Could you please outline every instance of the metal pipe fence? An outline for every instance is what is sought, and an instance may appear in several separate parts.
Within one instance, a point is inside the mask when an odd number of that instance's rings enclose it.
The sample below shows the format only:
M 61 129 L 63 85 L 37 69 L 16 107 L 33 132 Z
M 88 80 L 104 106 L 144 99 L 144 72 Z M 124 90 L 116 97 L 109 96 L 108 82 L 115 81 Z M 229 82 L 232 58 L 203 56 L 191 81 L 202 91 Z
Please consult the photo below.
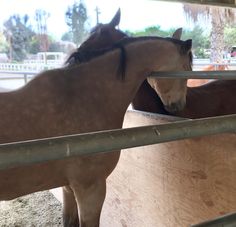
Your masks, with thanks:
M 33 64 L 26 65 L 28 64 L 18 64 L 0 63 L 0 80 L 7 80 L 11 79 L 13 80 L 20 79 L 24 79 L 25 84 L 26 83 L 41 71 L 47 69 L 56 68 L 62 66 L 54 64 L 50 65 L 44 65 L 40 64 L 40 65 Z M 173 72 L 154 72 L 150 75 L 161 78 L 173 78 L 175 77 L 187 79 L 222 79 L 227 80 L 236 79 L 236 70 L 214 71 L 199 71 L 195 71 Z M 217 67 L 219 65 L 225 65 L 229 66 L 234 69 L 236 66 L 236 60 L 234 59 L 231 60 L 230 63 L 226 62 L 220 63 L 212 63 L 207 59 L 194 59 L 194 68 L 198 69 L 199 67 L 208 65 L 212 65 Z
M 212 79 L 231 80 L 235 80 L 236 78 L 236 70 L 228 70 L 224 71 L 191 71 L 173 72 L 152 72 L 150 76 L 152 77 L 165 78 L 172 78 L 191 79 Z
M 192 79 L 209 79 L 230 80 L 235 80 L 236 78 L 236 70 L 231 70 L 227 71 L 192 71 L 172 72 L 152 72 L 150 76 L 152 77 L 165 78 L 171 78 Z M 26 83 L 36 75 L 39 73 L 26 71 L 22 72 L 21 72 L 0 71 L 0 80 L 8 80 L 13 79 L 11 80 L 18 79 L 24 79 Z M 13 75 L 8 75 L 11 74 Z
M 120 150 L 126 148 L 170 141 L 181 139 L 226 132 L 236 132 L 236 115 L 231 116 L 218 117 L 206 119 L 190 120 L 162 125 L 145 127 L 141 127 L 130 129 L 125 129 L 113 130 L 105 132 L 97 132 L 80 135 L 75 135 L 32 141 L 0 145 L 0 169 L 13 167 L 15 166 L 24 165 L 69 157 L 76 155 L 103 152 L 108 152 L 116 149 Z M 160 78 L 176 78 L 211 79 L 236 79 L 236 70 L 231 71 L 195 71 L 173 72 L 154 72 L 150 75 Z M 27 77 L 33 77 L 35 73 L 24 71 L 23 75 L 19 75 L 19 72 L 4 72 L 14 74 L 14 76 L 6 75 L 1 79 L 22 78 L 27 82 L 29 78 Z
M 190 226 L 193 227 L 235 227 L 236 225 L 236 213 L 230 213 L 232 214 L 228 214 L 217 218 L 213 220 L 207 221 L 199 224 L 193 225 Z
M 197 4 L 210 5 L 214 5 L 220 7 L 220 6 L 223 7 L 230 7 L 234 8 L 236 7 L 236 3 L 235 0 L 223 0 L 225 1 L 219 0 L 160 0 L 162 1 L 173 2 L 177 2 L 181 3 L 185 2 L 186 3 Z
M 44 162 L 52 160 L 57 160 L 82 155 L 95 154 L 103 152 L 109 152 L 122 149 L 159 143 L 196 137 L 221 133 L 236 133 L 236 114 L 232 115 L 200 119 L 179 121 L 172 123 L 151 126 L 147 126 L 123 129 L 110 130 L 99 132 L 93 132 L 82 134 L 65 136 L 29 141 L 10 143 L 0 145 L 0 169 L 3 169 Z

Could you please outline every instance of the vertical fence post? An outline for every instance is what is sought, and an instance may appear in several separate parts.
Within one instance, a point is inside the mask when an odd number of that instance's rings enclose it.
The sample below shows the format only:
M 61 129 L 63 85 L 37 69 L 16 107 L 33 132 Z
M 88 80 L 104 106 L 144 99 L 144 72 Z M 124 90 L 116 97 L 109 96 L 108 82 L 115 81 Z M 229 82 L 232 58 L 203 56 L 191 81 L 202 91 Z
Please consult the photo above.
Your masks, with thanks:
M 28 81 L 27 75 L 28 74 L 24 73 L 24 83 L 26 84 Z

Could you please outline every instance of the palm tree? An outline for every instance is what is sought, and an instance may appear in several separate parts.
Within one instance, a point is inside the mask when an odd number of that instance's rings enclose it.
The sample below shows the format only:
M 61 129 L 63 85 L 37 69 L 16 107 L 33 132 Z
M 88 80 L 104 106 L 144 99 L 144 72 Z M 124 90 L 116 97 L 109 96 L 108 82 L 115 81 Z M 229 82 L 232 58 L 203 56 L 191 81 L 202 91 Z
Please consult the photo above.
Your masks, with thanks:
M 224 29 L 226 25 L 231 25 L 234 21 L 235 23 L 235 12 L 232 8 L 228 8 L 213 6 L 196 5 L 192 4 L 184 4 L 183 8 L 186 14 L 189 19 L 193 20 L 193 22 L 197 22 L 198 20 L 203 18 L 206 21 L 210 21 L 211 25 L 212 28 L 210 38 L 211 36 L 210 44 L 211 42 L 211 54 L 210 58 L 211 62 L 214 62 L 221 61 L 223 56 L 224 50 Z

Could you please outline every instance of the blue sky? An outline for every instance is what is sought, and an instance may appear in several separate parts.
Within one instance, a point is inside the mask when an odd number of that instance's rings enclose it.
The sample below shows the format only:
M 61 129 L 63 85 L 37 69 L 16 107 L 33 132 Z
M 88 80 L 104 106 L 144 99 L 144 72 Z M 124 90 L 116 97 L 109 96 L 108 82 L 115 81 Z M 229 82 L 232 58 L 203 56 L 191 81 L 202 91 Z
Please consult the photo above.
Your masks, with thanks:
M 84 0 L 85 5 L 86 4 L 90 21 L 90 26 L 92 27 L 96 24 L 95 7 L 98 6 L 101 12 L 99 16 L 100 22 L 104 23 L 109 22 L 119 7 L 121 8 L 121 18 L 120 29 L 125 30 L 140 30 L 146 27 L 151 26 L 160 25 L 164 30 L 173 27 L 192 27 L 192 24 L 188 21 L 184 15 L 181 3 L 175 3 L 147 0 Z M 0 26 L 4 20 L 8 19 L 10 15 L 17 13 L 21 15 L 27 13 L 32 19 L 34 16 L 35 9 L 44 9 L 52 14 L 48 20 L 48 29 L 50 34 L 54 34 L 55 37 L 60 37 L 62 33 L 66 32 L 68 28 L 65 23 L 64 17 L 67 6 L 73 4 L 75 0 L 38 0 L 40 1 L 32 0 L 0 0 L 1 11 L 0 16 Z

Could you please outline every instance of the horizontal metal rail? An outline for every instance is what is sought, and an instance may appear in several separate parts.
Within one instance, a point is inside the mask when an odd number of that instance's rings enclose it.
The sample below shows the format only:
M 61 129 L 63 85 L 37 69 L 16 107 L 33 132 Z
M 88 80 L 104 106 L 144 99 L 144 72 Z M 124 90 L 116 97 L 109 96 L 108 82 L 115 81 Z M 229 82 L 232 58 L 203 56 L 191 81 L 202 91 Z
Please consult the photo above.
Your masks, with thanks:
M 235 80 L 236 78 L 236 70 L 227 70 L 225 71 L 190 71 L 170 72 L 165 71 L 161 72 L 152 72 L 150 76 L 152 77 L 165 78 L 177 78 L 175 77 L 186 79 L 214 79 L 231 80 Z M 35 72 L 26 72 L 28 71 L 22 72 L 21 72 L 0 71 L 0 81 L 2 79 L 22 79 L 23 75 L 28 75 L 29 77 L 33 77 L 39 73 Z M 19 76 L 2 75 L 1 74 L 15 74 Z
M 223 0 L 225 1 L 219 0 L 160 0 L 162 1 L 183 3 L 198 4 L 207 5 L 211 5 L 227 7 L 234 7 L 232 8 L 236 7 L 236 3 L 235 0 Z
M 231 213 L 233 214 L 228 214 L 224 216 L 216 218 L 216 219 L 204 222 L 199 224 L 193 225 L 190 227 L 235 227 L 236 225 L 236 213 Z
M 231 80 L 235 80 L 236 78 L 236 70 L 227 70 L 225 71 L 191 71 L 173 72 L 152 72 L 150 76 L 152 77 L 165 78 L 177 78 L 175 77 L 186 79 L 216 79 Z
M 171 123 L 152 126 L 137 127 L 133 128 L 112 130 L 59 137 L 14 143 L 2 144 L 0 146 L 0 169 L 4 169 L 14 167 L 36 163 L 46 162 L 46 161 L 62 159 L 79 155 L 83 155 L 94 154 L 102 152 L 110 152 L 116 150 L 165 142 L 179 140 L 183 139 L 228 132 L 231 133 L 236 133 L 236 114 L 232 115 L 194 120 L 187 120 Z

